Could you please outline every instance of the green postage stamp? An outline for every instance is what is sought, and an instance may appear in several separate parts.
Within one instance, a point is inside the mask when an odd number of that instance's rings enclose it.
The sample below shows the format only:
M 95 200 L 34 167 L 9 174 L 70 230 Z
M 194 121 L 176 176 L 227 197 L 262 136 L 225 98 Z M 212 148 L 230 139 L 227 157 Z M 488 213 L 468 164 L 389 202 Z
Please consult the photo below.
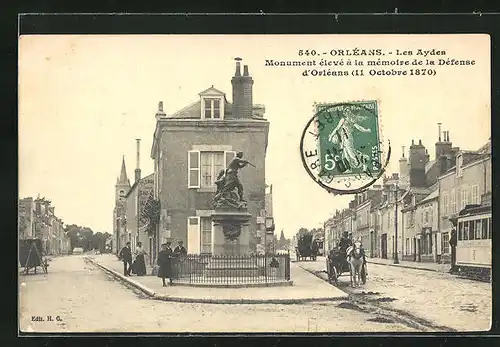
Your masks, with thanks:
M 365 189 L 376 181 L 383 173 L 386 162 L 382 165 L 382 145 L 379 120 L 379 106 L 376 100 L 342 103 L 323 103 L 315 105 L 315 114 L 306 127 L 301 140 L 301 154 L 304 165 L 310 176 L 322 186 L 331 192 L 343 194 L 354 193 Z

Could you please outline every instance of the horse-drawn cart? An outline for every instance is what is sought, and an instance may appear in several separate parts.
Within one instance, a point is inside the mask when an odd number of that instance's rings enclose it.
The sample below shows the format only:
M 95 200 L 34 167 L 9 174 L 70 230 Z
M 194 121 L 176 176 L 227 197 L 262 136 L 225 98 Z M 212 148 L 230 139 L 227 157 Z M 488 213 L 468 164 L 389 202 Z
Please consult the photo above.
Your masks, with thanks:
M 318 254 L 317 244 L 313 240 L 312 234 L 308 233 L 303 235 L 299 238 L 298 243 L 296 249 L 296 261 L 307 260 L 307 258 L 315 262 Z
M 351 276 L 351 266 L 347 259 L 347 253 L 342 251 L 338 249 L 332 249 L 329 253 L 326 259 L 326 266 L 329 282 L 334 285 L 338 285 L 338 279 L 342 274 L 348 272 Z M 360 272 L 360 276 L 362 284 L 366 284 L 367 271 L 367 267 L 366 262 L 363 262 L 361 266 Z M 351 285 L 352 283 L 352 276 L 351 278 Z

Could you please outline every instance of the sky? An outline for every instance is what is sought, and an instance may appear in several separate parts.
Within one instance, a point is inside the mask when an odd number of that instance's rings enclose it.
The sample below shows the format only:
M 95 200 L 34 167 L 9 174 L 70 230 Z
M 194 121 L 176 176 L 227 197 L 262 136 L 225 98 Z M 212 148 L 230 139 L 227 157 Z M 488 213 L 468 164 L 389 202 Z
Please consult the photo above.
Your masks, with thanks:
M 111 233 L 116 180 L 120 173 L 122 156 L 125 156 L 128 177 L 132 182 L 136 165 L 136 138 L 141 138 L 140 163 L 143 177 L 153 172 L 153 163 L 150 154 L 158 102 L 163 101 L 165 113 L 170 114 L 199 99 L 198 93 L 212 86 L 224 92 L 232 102 L 231 81 L 235 69 L 234 58 L 241 56 L 254 80 L 253 103 L 266 105 L 265 117 L 270 123 L 269 140 L 266 158 L 266 182 L 273 185 L 273 212 L 278 233 L 282 228 L 286 237 L 292 237 L 300 227 L 313 228 L 322 226 L 335 210 L 346 207 L 352 196 L 333 196 L 313 182 L 302 166 L 299 148 L 300 136 L 307 122 L 313 115 L 313 102 L 343 102 L 375 99 L 379 101 L 382 139 L 391 141 L 393 153 L 388 172 L 397 171 L 401 148 L 421 139 L 433 160 L 438 131 L 437 123 L 442 122 L 442 130 L 448 130 L 454 146 L 475 151 L 490 138 L 490 41 L 487 35 L 163 35 L 108 35 L 47 36 L 21 36 L 19 43 L 19 196 L 24 197 L 41 195 L 52 200 L 56 213 L 65 223 L 83 225 L 98 231 Z M 302 77 L 303 67 L 265 67 L 265 60 L 310 60 L 314 58 L 298 55 L 299 50 L 323 51 L 360 48 L 391 51 L 444 50 L 446 54 L 432 59 L 446 58 L 476 60 L 473 66 L 437 66 L 435 76 L 338 76 Z M 372 59 L 368 57 L 349 57 L 353 59 Z M 325 56 L 329 61 L 340 58 Z

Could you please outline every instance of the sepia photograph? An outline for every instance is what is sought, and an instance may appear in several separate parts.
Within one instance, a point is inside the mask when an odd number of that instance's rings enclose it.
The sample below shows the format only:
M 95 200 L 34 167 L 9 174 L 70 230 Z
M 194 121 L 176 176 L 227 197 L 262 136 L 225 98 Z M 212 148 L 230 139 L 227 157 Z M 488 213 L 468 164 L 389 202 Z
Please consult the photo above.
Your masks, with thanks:
M 18 44 L 19 66 L 18 328 L 21 333 L 401 333 L 470 332 L 489 331 L 492 323 L 492 283 L 491 42 L 488 34 L 240 35 L 89 35 L 20 35 Z

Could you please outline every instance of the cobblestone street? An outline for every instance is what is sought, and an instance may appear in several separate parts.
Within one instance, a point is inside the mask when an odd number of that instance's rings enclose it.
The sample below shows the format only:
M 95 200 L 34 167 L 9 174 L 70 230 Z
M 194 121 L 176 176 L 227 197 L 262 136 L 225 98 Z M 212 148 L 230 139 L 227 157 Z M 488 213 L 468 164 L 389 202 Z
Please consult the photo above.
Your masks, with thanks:
M 113 279 L 103 271 L 86 262 L 83 256 L 57 257 L 51 261 L 48 274 L 20 276 L 20 327 L 23 332 L 391 332 L 416 331 L 410 327 L 395 322 L 375 314 L 367 314 L 354 309 L 345 301 L 286 305 L 268 304 L 238 305 L 182 303 L 156 301 L 145 298 L 142 294 L 126 287 L 120 282 Z M 45 321 L 37 321 L 32 317 L 39 317 Z M 52 321 L 47 321 L 47 316 L 52 316 Z
M 490 329 L 492 309 L 492 292 L 491 283 L 480 282 L 459 278 L 446 273 L 412 269 L 371 263 L 368 258 L 368 276 L 366 284 L 358 288 L 349 288 L 350 280 L 348 272 L 339 278 L 339 287 L 354 295 L 393 309 L 406 312 L 432 322 L 437 325 L 448 327 L 461 331 L 484 331 Z M 300 266 L 327 280 L 325 257 L 318 257 L 316 262 L 311 261 L 295 262 Z

